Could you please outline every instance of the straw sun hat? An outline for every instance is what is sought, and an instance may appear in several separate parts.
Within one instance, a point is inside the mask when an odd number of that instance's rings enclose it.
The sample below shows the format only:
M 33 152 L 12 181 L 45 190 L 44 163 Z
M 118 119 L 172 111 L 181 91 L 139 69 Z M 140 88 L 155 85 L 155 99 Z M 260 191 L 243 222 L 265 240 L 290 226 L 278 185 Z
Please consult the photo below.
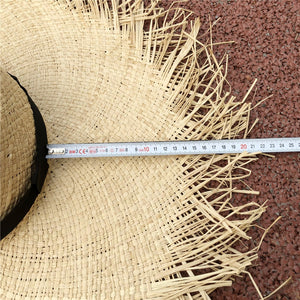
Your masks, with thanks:
M 204 45 L 197 40 L 200 25 L 199 20 L 189 21 L 189 13 L 177 8 L 161 9 L 156 1 L 102 0 L 47 0 L 7 0 L 1 2 L 1 216 L 3 230 L 7 232 L 0 242 L 0 299 L 7 299 L 159 299 L 209 299 L 208 295 L 216 288 L 230 286 L 234 275 L 243 274 L 256 256 L 256 248 L 244 254 L 235 247 L 237 241 L 248 239 L 247 230 L 263 212 L 265 208 L 249 201 L 245 206 L 235 207 L 230 201 L 234 192 L 253 193 L 235 187 L 235 183 L 249 175 L 246 165 L 257 157 L 249 154 L 202 156 L 51 160 L 46 176 L 47 165 L 43 158 L 46 141 L 33 101 L 39 110 L 46 124 L 48 143 L 82 143 L 134 141 L 237 138 L 247 134 L 250 105 L 243 99 L 235 99 L 226 88 L 226 59 L 223 66 L 214 58 L 211 43 Z M 20 208 L 25 218 L 10 218 L 10 224 L 4 222 Z M 36 191 L 28 197 L 33 185 Z

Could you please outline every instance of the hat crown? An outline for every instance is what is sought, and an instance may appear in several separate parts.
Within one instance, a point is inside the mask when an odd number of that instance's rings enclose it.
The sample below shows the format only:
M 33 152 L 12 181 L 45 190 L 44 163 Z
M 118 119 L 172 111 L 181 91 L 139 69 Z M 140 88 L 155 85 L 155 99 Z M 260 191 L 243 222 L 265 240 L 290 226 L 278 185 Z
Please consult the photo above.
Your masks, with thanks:
M 1 121 L 0 144 L 1 186 L 1 197 L 0 214 L 1 220 L 11 212 L 18 203 L 20 199 L 30 187 L 31 183 L 31 168 L 34 160 L 36 139 L 33 113 L 27 98 L 27 96 L 18 83 L 18 82 L 2 69 L 0 69 L 1 83 Z

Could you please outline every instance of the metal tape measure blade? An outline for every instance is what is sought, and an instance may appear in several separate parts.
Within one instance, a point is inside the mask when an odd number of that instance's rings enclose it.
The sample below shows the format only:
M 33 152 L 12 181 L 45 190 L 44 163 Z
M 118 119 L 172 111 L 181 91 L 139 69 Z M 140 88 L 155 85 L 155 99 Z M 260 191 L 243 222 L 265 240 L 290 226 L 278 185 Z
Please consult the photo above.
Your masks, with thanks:
M 259 152 L 266 153 L 291 152 L 300 152 L 300 138 L 277 138 L 255 139 L 218 140 L 198 141 L 174 141 L 152 142 L 134 142 L 110 143 L 88 144 L 57 144 L 47 145 L 48 151 L 46 158 L 63 158 L 94 157 L 109 157 L 142 156 L 192 155 L 203 154 L 221 154 L 240 153 L 244 152 L 253 153 Z

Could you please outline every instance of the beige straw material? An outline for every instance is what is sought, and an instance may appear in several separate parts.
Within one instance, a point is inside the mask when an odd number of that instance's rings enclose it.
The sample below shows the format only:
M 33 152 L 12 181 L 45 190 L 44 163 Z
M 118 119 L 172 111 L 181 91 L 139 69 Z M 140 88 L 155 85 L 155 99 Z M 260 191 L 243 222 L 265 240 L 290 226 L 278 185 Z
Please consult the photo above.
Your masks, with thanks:
M 1 174 L 0 178 L 1 190 L 0 221 L 12 210 L 19 200 L 29 188 L 31 183 L 31 166 L 33 161 L 35 150 L 35 129 L 32 110 L 28 101 L 27 96 L 15 80 L 0 67 L 0 86 L 1 90 L 0 101 L 0 111 L 1 115 L 0 132 L 0 162 Z
M 14 231 L 0 242 L 1 251 L 0 294 L 2 299 L 32 298 L 43 299 L 207 299 L 214 289 L 231 285 L 233 276 L 243 273 L 256 257 L 257 248 L 245 253 L 235 249 L 236 241 L 248 239 L 247 231 L 266 209 L 250 201 L 242 206 L 234 206 L 231 200 L 235 193 L 256 193 L 248 188 L 238 190 L 235 185 L 251 174 L 246 165 L 257 157 L 244 153 L 232 155 L 54 160 L 49 161 L 50 167 L 43 189 L 30 211 Z M 230 95 L 226 82 L 227 62 L 219 63 L 213 55 L 213 45 L 210 41 L 204 45 L 197 41 L 200 24 L 198 18 L 190 24 L 189 13 L 176 8 L 165 11 L 153 0 L 146 8 L 143 1 L 114 0 L 82 1 L 8 0 L 1 3 L 1 60 L 8 71 L 17 76 L 39 108 L 46 123 L 49 143 L 89 143 L 97 142 L 210 139 L 235 138 L 247 135 L 251 105 L 245 99 L 237 99 Z

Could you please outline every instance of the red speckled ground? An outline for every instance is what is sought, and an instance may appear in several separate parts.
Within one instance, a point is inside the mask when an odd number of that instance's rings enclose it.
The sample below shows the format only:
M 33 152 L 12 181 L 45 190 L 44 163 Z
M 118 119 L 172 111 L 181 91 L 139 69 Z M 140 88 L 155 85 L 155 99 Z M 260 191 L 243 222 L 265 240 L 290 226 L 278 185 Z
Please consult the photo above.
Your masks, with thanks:
M 254 78 L 258 78 L 257 91 L 254 99 L 248 99 L 254 104 L 273 93 L 273 97 L 252 111 L 252 120 L 259 118 L 259 122 L 250 135 L 251 138 L 300 136 L 300 73 L 299 69 L 300 61 L 299 49 L 300 45 L 300 2 L 296 0 L 291 1 L 263 0 L 232 1 L 226 0 L 191 0 L 182 5 L 202 18 L 203 30 L 209 27 L 209 15 L 212 20 L 221 18 L 213 30 L 214 41 L 226 41 L 235 40 L 235 44 L 223 46 L 216 50 L 217 56 L 221 57 L 226 50 L 229 55 L 229 72 L 228 79 L 232 86 L 233 94 L 243 97 Z M 300 200 L 299 188 L 300 184 L 300 153 L 293 154 L 277 154 L 275 158 L 262 157 L 250 166 L 253 175 L 246 182 L 254 189 L 260 191 L 260 195 L 250 199 L 262 203 L 268 200 L 268 209 L 259 222 L 260 225 L 266 228 L 279 216 L 283 217 L 269 232 L 265 239 L 259 252 L 259 258 L 249 270 L 253 276 L 264 296 L 274 290 L 285 280 L 291 276 L 293 280 L 270 299 L 300 300 L 300 226 L 300 216 L 299 212 Z M 211 299 L 227 299 L 250 300 L 259 298 L 249 278 L 244 276 L 235 280 L 232 287 L 218 290 L 211 294 Z M 252 233 L 253 239 L 257 241 L 261 231 L 254 229 Z M 168 7 L 172 1 L 163 0 L 162 4 Z

